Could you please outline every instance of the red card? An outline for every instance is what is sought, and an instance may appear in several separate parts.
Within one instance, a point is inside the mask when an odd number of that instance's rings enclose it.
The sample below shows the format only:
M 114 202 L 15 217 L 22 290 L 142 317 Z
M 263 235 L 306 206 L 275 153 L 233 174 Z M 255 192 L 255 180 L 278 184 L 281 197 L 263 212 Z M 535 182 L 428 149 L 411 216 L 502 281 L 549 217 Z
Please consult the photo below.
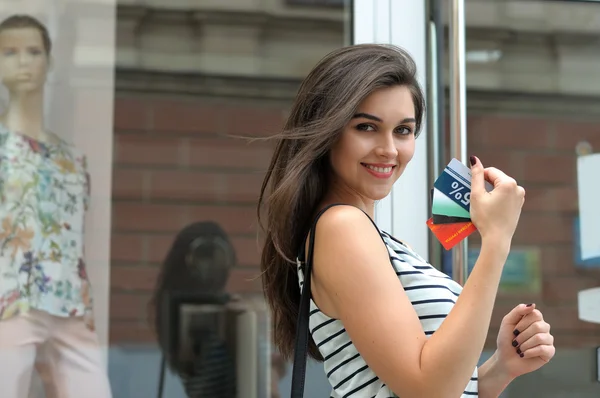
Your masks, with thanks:
M 433 224 L 433 218 L 431 218 L 426 222 L 429 228 L 440 242 L 445 249 L 449 250 L 461 241 L 477 230 L 476 229 L 472 222 L 468 222 L 445 224 Z

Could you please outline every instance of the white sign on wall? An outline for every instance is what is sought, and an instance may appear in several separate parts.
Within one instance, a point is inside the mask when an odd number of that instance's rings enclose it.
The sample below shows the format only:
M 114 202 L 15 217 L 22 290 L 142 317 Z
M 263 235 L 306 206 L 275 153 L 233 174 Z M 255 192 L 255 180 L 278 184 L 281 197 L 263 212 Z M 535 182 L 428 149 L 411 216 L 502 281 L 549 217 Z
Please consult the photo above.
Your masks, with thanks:
M 597 177 L 600 170 L 600 153 L 597 153 L 578 157 L 577 162 L 579 217 L 580 223 L 579 236 L 581 259 L 583 260 L 600 257 L 600 205 L 598 204 L 600 200 L 600 188 L 597 183 L 598 179 Z

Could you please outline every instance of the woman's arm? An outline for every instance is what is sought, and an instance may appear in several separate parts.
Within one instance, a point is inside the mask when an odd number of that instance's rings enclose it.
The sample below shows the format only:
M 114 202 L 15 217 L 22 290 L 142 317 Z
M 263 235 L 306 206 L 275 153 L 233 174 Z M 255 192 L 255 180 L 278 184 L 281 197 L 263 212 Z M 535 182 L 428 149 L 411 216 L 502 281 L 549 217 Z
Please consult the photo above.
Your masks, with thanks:
M 498 359 L 495 352 L 478 370 L 478 380 L 479 398 L 497 398 L 512 381 L 512 379 L 508 374 L 504 373 L 498 364 Z
M 462 394 L 478 362 L 486 337 L 503 264 L 508 254 L 509 242 L 498 239 L 492 245 L 484 240 L 479 258 L 455 306 L 437 331 L 427 340 L 415 311 L 390 263 L 388 252 L 379 234 L 370 221 L 360 210 L 347 206 L 338 206 L 328 211 L 322 216 L 317 225 L 314 261 L 313 297 L 323 312 L 342 321 L 353 342 L 369 366 L 397 395 L 406 397 L 453 398 Z

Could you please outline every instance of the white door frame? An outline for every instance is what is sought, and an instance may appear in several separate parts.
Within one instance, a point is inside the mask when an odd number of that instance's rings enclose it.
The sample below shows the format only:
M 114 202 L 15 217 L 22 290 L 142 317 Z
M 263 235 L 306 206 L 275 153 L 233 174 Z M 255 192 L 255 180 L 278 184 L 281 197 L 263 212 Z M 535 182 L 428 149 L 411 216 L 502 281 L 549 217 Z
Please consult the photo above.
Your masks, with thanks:
M 427 27 L 426 8 L 426 0 L 353 0 L 353 44 L 366 43 L 387 43 L 397 45 L 407 50 L 414 58 L 417 66 L 419 81 L 425 94 L 426 90 L 427 61 L 426 56 L 426 31 Z M 428 229 L 425 223 L 429 216 L 428 194 L 429 188 L 427 167 L 428 163 L 427 137 L 425 133 L 427 129 L 426 120 L 423 120 L 422 132 L 417 141 L 415 155 L 402 176 L 395 185 L 390 195 L 376 205 L 375 220 L 380 228 L 407 242 L 422 256 L 427 259 L 429 251 Z

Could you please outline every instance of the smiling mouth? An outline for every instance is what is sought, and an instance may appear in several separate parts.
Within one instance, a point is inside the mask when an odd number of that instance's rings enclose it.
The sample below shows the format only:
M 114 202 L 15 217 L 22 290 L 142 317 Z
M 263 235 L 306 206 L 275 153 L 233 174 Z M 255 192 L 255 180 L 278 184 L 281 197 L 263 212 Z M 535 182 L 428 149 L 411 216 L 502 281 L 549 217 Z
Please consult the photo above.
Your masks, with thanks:
M 393 172 L 391 171 L 397 166 L 393 166 L 381 167 L 375 166 L 363 163 L 361 163 L 363 166 L 370 170 L 372 170 L 378 173 L 382 173 L 385 174 Z

